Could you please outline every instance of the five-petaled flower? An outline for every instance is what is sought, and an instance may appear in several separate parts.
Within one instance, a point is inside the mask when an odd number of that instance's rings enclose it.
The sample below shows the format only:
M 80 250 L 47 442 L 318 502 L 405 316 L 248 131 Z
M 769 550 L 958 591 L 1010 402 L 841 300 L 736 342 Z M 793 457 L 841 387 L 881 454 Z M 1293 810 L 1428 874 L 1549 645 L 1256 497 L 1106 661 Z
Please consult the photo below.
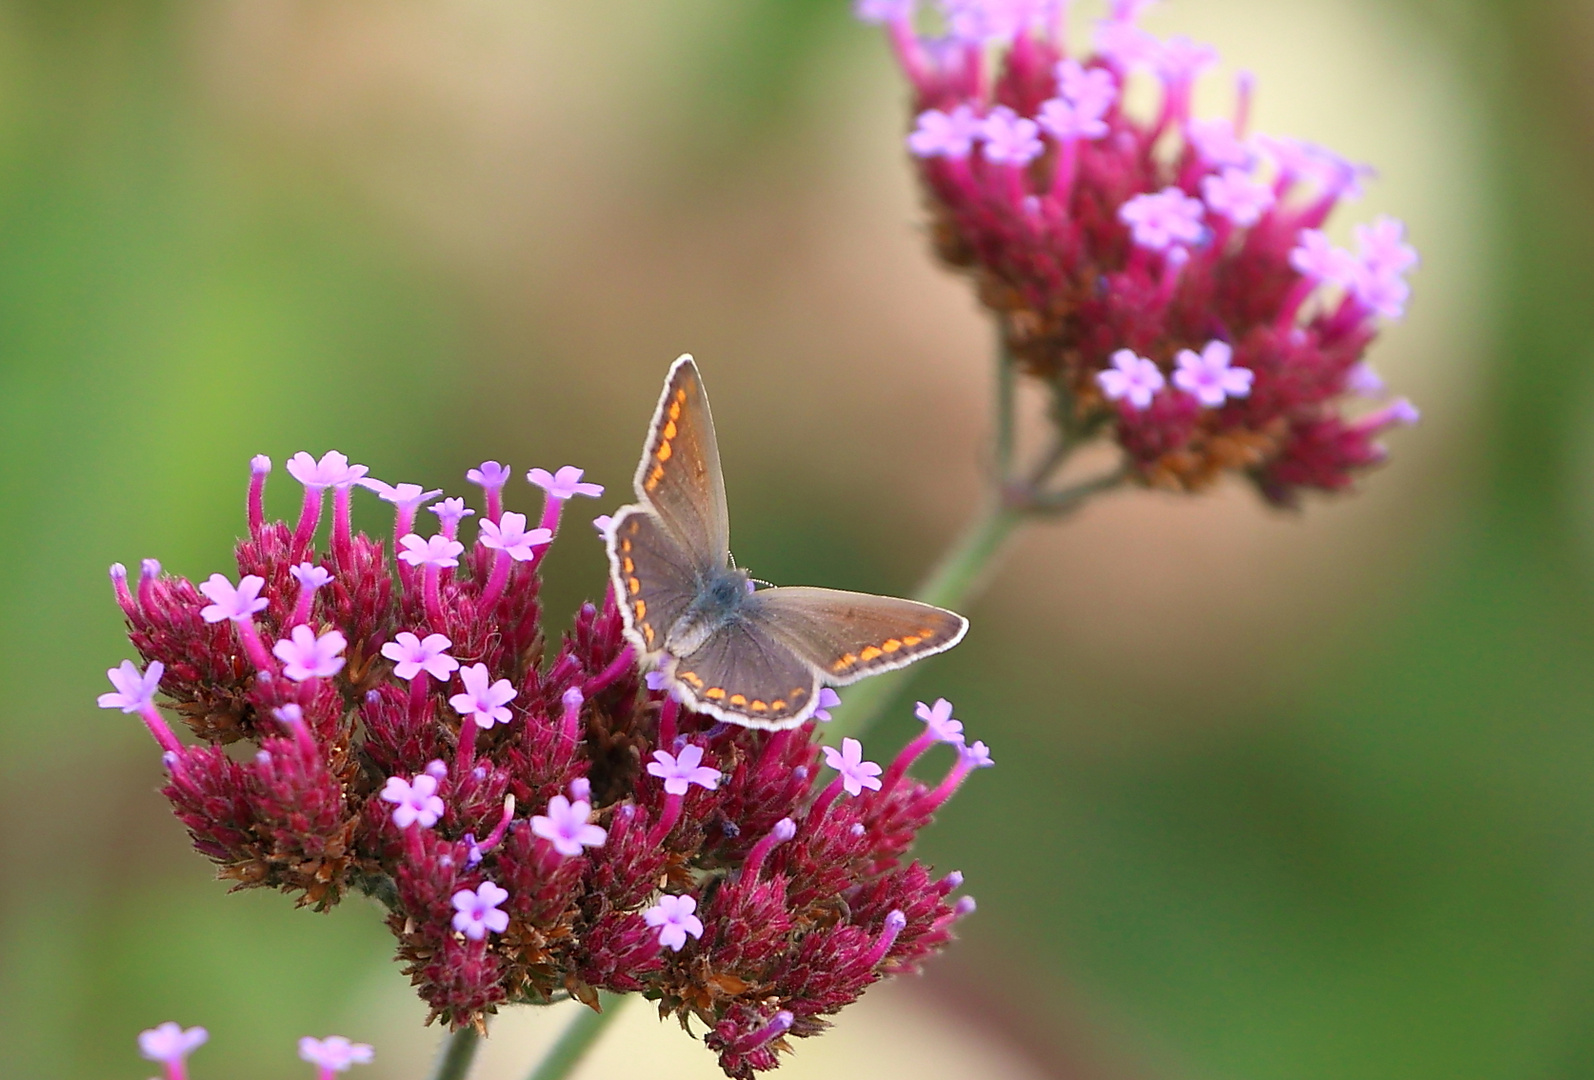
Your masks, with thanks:
M 1202 239 L 1205 234 L 1202 218 L 1204 211 L 1203 204 L 1174 186 L 1159 192 L 1139 195 L 1125 202 L 1118 213 L 1122 222 L 1130 227 L 1134 242 L 1141 247 L 1157 251 L 1165 251 L 1176 245 L 1193 245 Z
M 1248 228 L 1260 221 L 1264 213 L 1273 206 L 1275 199 L 1272 187 L 1256 179 L 1243 169 L 1231 167 L 1218 174 L 1205 177 L 1202 182 L 1202 193 L 1208 207 L 1239 227 Z
M 1233 355 L 1232 349 L 1226 342 L 1212 341 L 1198 354 L 1190 350 L 1181 350 L 1177 357 L 1178 369 L 1172 377 L 1175 385 L 1196 397 L 1202 405 L 1214 408 L 1223 405 L 1227 398 L 1243 398 L 1249 395 L 1254 377 L 1250 370 L 1231 366 Z
M 697 901 L 692 895 L 661 895 L 657 902 L 643 913 L 646 924 L 657 929 L 660 946 L 677 952 L 684 947 L 688 934 L 695 939 L 701 939 L 705 926 L 695 914 Z
M 550 800 L 546 814 L 531 817 L 531 827 L 534 834 L 548 841 L 561 856 L 580 855 L 584 847 L 601 847 L 607 839 L 607 831 L 589 822 L 592 807 L 584 799 L 572 802 L 563 795 L 555 795 Z
M 815 720 L 827 723 L 831 721 L 832 716 L 829 710 L 838 707 L 841 703 L 840 695 L 831 687 L 822 687 L 819 693 L 816 707 L 813 716 Z
M 487 490 L 500 489 L 506 484 L 511 475 L 511 468 L 494 460 L 486 460 L 479 467 L 470 469 L 466 473 L 467 480 Z
M 412 680 L 422 671 L 439 681 L 447 680 L 461 665 L 446 651 L 452 647 L 452 641 L 443 634 L 433 633 L 422 639 L 412 632 L 402 631 L 395 635 L 395 640 L 382 644 L 381 655 L 394 662 L 394 676 L 407 681 Z
M 164 665 L 159 661 L 151 661 L 142 674 L 132 661 L 124 660 L 119 667 L 107 670 L 107 676 L 116 690 L 99 695 L 97 703 L 100 708 L 115 708 L 129 714 L 150 708 L 164 671 Z
M 475 511 L 467 507 L 463 498 L 459 497 L 452 497 L 444 499 L 428 508 L 433 513 L 437 515 L 445 532 L 456 526 L 464 517 L 473 516 Z
M 453 927 L 468 938 L 477 941 L 483 940 L 488 933 L 501 933 L 508 927 L 509 915 L 498 907 L 509 897 L 508 891 L 490 881 L 483 881 L 476 890 L 463 889 L 454 893 L 450 900 L 455 911 L 452 919 Z
M 851 795 L 858 796 L 864 789 L 879 790 L 882 785 L 878 778 L 882 771 L 882 767 L 873 762 L 863 760 L 860 740 L 848 737 L 843 739 L 842 750 L 827 746 L 823 748 L 827 765 L 838 771 L 845 790 Z
M 213 602 L 201 609 L 200 615 L 207 623 L 215 623 L 230 619 L 236 621 L 246 620 L 269 605 L 269 600 L 258 595 L 265 583 L 263 578 L 255 575 L 244 575 L 236 589 L 224 575 L 217 573 L 198 586 L 199 591 Z
M 458 557 L 464 550 L 463 544 L 440 533 L 425 539 L 412 533 L 400 538 L 399 544 L 404 549 L 398 554 L 398 558 L 413 566 L 432 566 L 442 568 L 458 567 Z
M 954 744 L 960 744 L 964 741 L 963 724 L 952 716 L 953 704 L 944 698 L 940 698 L 931 706 L 921 701 L 916 703 L 915 715 L 926 724 L 926 732 L 940 742 Z
M 1096 374 L 1097 381 L 1103 393 L 1111 401 L 1126 401 L 1138 411 L 1148 408 L 1156 394 L 1165 387 L 1165 378 L 1156 363 L 1127 349 L 1120 349 L 1113 354 L 1111 367 Z
M 584 470 L 567 464 L 551 474 L 542 468 L 532 468 L 527 475 L 528 482 L 544 489 L 550 499 L 567 500 L 575 496 L 600 497 L 604 489 L 602 485 L 582 481 Z
M 510 681 L 501 678 L 493 682 L 487 665 L 479 663 L 460 669 L 459 674 L 466 692 L 450 696 L 450 705 L 460 714 L 471 718 L 480 728 L 489 729 L 496 724 L 508 724 L 512 714 L 506 706 L 515 698 L 515 691 Z
M 320 588 L 330 583 L 333 575 L 323 567 L 309 562 L 304 562 L 290 567 L 289 572 L 302 589 L 311 590 Z
M 382 800 L 396 805 L 390 817 L 396 826 L 403 829 L 417 823 L 423 828 L 432 828 L 445 812 L 445 804 L 437 792 L 440 780 L 429 773 L 422 773 L 407 781 L 399 776 L 389 776 L 380 794 Z
M 980 123 L 979 132 L 984 141 L 983 152 L 985 159 L 993 164 L 1019 166 L 1027 165 L 1042 153 L 1044 147 L 1038 136 L 1039 128 L 1035 121 L 1019 116 L 1008 106 L 996 106 Z
M 184 1030 L 178 1023 L 168 1021 L 154 1028 L 141 1032 L 137 1039 L 140 1052 L 145 1059 L 169 1065 L 180 1065 L 195 1050 L 208 1040 L 208 1031 L 203 1027 L 198 1026 Z
M 382 500 L 401 507 L 417 508 L 422 502 L 441 494 L 441 489 L 424 489 L 421 485 L 410 483 L 391 485 L 376 479 L 367 477 L 358 481 L 360 485 L 375 493 Z
M 537 548 L 549 544 L 553 538 L 553 533 L 547 528 L 526 529 L 527 519 L 525 515 L 513 512 L 505 512 L 498 523 L 486 519 L 480 523 L 479 540 L 482 545 L 490 549 L 502 551 L 515 561 L 529 561 L 535 557 Z
M 294 681 L 330 677 L 342 669 L 346 661 L 341 654 L 348 644 L 342 632 L 333 628 L 318 637 L 309 626 L 301 624 L 293 628 L 289 637 L 277 641 L 273 647 L 273 654 L 284 663 L 283 675 Z
M 318 490 L 330 487 L 345 487 L 361 480 L 369 470 L 364 465 L 351 465 L 345 455 L 337 451 L 329 451 L 318 460 L 307 453 L 301 451 L 288 460 L 286 467 L 290 475 L 307 489 Z
M 654 750 L 653 759 L 646 767 L 648 773 L 663 780 L 666 793 L 673 795 L 684 796 L 692 783 L 711 791 L 716 789 L 722 776 L 718 770 L 701 765 L 703 754 L 702 748 L 694 744 L 686 744 L 675 756 L 664 750 Z
M 300 1039 L 298 1048 L 300 1059 L 316 1066 L 321 1070 L 323 1077 L 328 1077 L 331 1073 L 347 1071 L 355 1064 L 367 1064 L 373 1060 L 373 1048 L 368 1044 L 354 1043 L 346 1037 L 334 1035 L 321 1040 L 306 1036 Z
M 968 157 L 976 139 L 980 136 L 981 121 L 969 105 L 961 105 L 949 112 L 936 109 L 926 110 L 918 116 L 916 129 L 907 136 L 907 146 L 912 153 L 920 157 L 944 157 L 950 159 L 963 159 Z

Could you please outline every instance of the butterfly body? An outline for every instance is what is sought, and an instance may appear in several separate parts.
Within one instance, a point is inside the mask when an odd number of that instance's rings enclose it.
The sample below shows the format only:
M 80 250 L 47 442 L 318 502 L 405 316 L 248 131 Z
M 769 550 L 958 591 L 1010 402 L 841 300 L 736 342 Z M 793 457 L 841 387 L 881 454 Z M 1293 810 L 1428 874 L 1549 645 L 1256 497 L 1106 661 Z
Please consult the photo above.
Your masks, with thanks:
M 814 713 L 823 683 L 840 685 L 902 666 L 955 645 L 967 630 L 967 621 L 955 613 L 911 600 L 807 587 L 754 588 L 751 578 L 730 561 L 728 515 L 714 429 L 700 375 L 690 356 L 680 357 L 670 369 L 634 481 L 638 502 L 617 511 L 606 534 L 614 593 L 620 602 L 627 636 L 643 658 L 665 673 L 675 693 L 691 708 L 733 723 L 773 730 L 797 726 Z

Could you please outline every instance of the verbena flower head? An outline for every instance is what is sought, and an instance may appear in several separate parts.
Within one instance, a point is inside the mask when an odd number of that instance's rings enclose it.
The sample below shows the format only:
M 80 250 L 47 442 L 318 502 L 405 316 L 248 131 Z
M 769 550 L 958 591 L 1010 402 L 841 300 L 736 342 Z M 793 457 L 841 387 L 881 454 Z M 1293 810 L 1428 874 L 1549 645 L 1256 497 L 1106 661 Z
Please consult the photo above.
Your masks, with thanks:
M 1214 49 L 1185 38 L 1160 39 L 1137 24 L 1146 4 L 1118 2 L 1088 36 L 1092 49 L 1067 55 L 1062 24 L 1071 5 L 1044 0 L 938 0 L 932 5 L 865 0 L 855 10 L 867 22 L 882 24 L 914 91 L 907 148 L 929 197 L 934 247 L 944 262 L 971 275 L 1019 369 L 1047 382 L 1068 432 L 1109 432 L 1125 453 L 1131 476 L 1148 485 L 1198 491 L 1229 471 L 1243 473 L 1274 503 L 1293 504 L 1303 489 L 1342 489 L 1385 454 L 1376 439 L 1387 425 L 1351 417 L 1368 384 L 1356 374 L 1383 321 L 1401 318 L 1411 295 L 1406 277 L 1419 261 L 1398 221 L 1385 217 L 1355 230 L 1356 251 L 1336 248 L 1321 230 L 1339 203 L 1356 198 L 1369 170 L 1311 143 L 1248 132 L 1251 83 L 1242 78 L 1233 117 L 1193 116 L 1193 84 L 1218 61 Z M 1130 81 L 1150 79 L 1161 95 L 1145 113 L 1126 105 L 1123 92 Z M 1215 342 L 1230 351 L 1221 371 L 1209 351 Z
M 361 893 L 382 904 L 404 969 L 438 1021 L 460 1028 L 508 1004 L 637 991 L 697 1028 L 731 1077 L 775 1067 L 778 1055 L 884 976 L 913 970 L 950 940 L 954 923 L 971 909 L 954 895 L 962 878 L 935 875 L 908 855 L 913 839 L 978 764 L 969 751 L 927 783 L 909 769 L 936 739 L 920 736 L 883 772 L 849 739 L 839 753 L 841 782 L 823 772 L 815 722 L 784 733 L 749 730 L 691 712 L 638 672 L 613 597 L 583 607 L 562 637 L 543 625 L 539 561 L 515 561 L 487 544 L 400 533 L 398 561 L 385 540 L 351 532 L 318 554 L 312 532 L 260 515 L 266 471 L 251 475 L 249 533 L 236 547 L 238 585 L 205 589 L 147 563 L 136 590 L 117 572 L 111 582 L 141 661 L 113 669 L 106 707 L 136 711 L 161 744 L 166 796 L 199 850 L 235 888 L 276 888 L 319 910 Z M 292 622 L 309 570 L 325 569 L 309 622 Z M 171 732 L 151 701 L 158 688 L 165 709 L 193 734 L 187 746 Z M 951 705 L 936 703 L 936 730 L 950 735 Z M 575 539 L 601 560 L 601 546 L 583 529 Z

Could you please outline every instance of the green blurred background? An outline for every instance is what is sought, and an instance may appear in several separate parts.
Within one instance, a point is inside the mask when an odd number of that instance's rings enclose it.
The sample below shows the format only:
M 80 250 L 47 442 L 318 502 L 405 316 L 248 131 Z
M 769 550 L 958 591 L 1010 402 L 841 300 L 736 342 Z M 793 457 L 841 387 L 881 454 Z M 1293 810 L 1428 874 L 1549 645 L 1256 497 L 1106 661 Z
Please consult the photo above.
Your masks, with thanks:
M 968 513 L 981 474 L 989 334 L 965 286 L 928 262 L 901 142 L 904 94 L 881 41 L 837 0 L 4 0 L 0 5 L 0 490 L 9 513 L 0 558 L 0 1075 L 140 1079 L 134 1033 L 167 1018 L 212 1029 L 195 1076 L 249 1080 L 302 1075 L 291 1040 L 335 1030 L 379 1044 L 369 1079 L 421 1077 L 428 1046 L 375 912 L 355 904 L 319 917 L 268 894 L 226 895 L 156 796 L 158 759 L 135 721 L 93 708 L 106 669 L 128 654 L 104 568 L 150 555 L 188 576 L 230 569 L 250 454 L 341 448 L 382 478 L 464 490 L 463 469 L 487 456 L 524 468 L 578 462 L 620 502 L 661 373 L 679 351 L 695 352 L 715 395 L 741 562 L 771 580 L 907 591 Z M 933 1030 L 975 1046 L 993 1075 L 1278 1078 L 1579 1077 L 1594 1074 L 1594 780 L 1594 420 L 1594 11 L 1585 0 L 1177 0 L 1148 23 L 1217 43 L 1227 66 L 1259 74 L 1258 126 L 1320 140 L 1380 167 L 1380 183 L 1336 227 L 1386 211 L 1407 219 L 1425 258 L 1411 320 L 1386 334 L 1374 363 L 1427 413 L 1361 495 L 1274 515 L 1237 487 L 1195 501 L 1124 493 L 1019 543 L 978 605 L 968 643 L 924 670 L 915 690 L 949 697 L 1000 764 L 972 781 L 923 845 L 934 862 L 963 869 L 981 904 L 960 945 L 899 1003 L 828 1036 L 856 1048 Z M 555 620 L 603 586 L 602 554 L 578 517 L 548 563 Z M 883 755 L 912 729 L 906 702 L 870 740 Z M 356 511 L 373 530 L 388 519 L 362 496 Z M 683 1075 L 716 1074 L 701 1050 Z

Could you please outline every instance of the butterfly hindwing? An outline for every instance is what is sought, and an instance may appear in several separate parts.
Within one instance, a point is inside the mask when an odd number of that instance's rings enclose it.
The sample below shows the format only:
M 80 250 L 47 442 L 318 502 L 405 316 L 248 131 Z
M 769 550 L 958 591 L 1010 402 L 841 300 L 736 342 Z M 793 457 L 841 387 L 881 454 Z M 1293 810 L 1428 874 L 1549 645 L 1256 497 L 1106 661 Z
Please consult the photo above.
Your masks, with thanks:
M 728 721 L 748 726 L 775 729 L 795 727 L 814 712 L 820 680 L 813 668 L 753 612 L 720 627 L 698 650 L 676 662 L 672 675 L 690 707 Z
M 961 640 L 967 629 L 967 620 L 953 612 L 914 601 L 877 595 L 807 587 L 778 587 L 753 594 L 772 631 L 819 671 L 825 682 L 844 685 L 870 675 L 902 667 L 924 657 L 950 648 Z
M 630 506 L 616 513 L 607 538 L 613 588 L 623 610 L 627 635 L 645 655 L 659 652 L 671 627 L 686 610 L 695 595 L 698 572 L 693 556 L 683 549 L 653 513 L 644 507 Z
M 725 567 L 729 553 L 728 511 L 715 432 L 707 398 L 698 369 L 690 355 L 683 355 L 672 365 L 655 413 L 634 482 L 638 498 L 655 511 L 659 519 L 700 566 Z

